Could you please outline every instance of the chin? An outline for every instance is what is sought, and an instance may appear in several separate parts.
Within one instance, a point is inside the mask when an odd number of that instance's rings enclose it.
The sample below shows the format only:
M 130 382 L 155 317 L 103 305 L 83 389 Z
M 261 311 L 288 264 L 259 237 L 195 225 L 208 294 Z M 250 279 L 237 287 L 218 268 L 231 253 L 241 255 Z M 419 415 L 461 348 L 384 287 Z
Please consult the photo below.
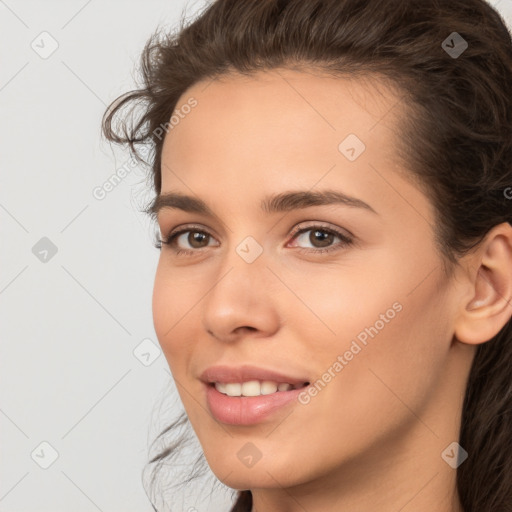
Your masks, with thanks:
M 212 469 L 216 477 L 225 485 L 236 490 L 244 490 L 260 488 L 278 488 L 294 486 L 298 482 L 293 482 L 286 479 L 284 472 L 274 471 L 270 468 L 262 466 L 258 469 L 254 468 L 248 468 L 244 470 L 238 469 L 231 467 L 225 467 L 223 472 Z

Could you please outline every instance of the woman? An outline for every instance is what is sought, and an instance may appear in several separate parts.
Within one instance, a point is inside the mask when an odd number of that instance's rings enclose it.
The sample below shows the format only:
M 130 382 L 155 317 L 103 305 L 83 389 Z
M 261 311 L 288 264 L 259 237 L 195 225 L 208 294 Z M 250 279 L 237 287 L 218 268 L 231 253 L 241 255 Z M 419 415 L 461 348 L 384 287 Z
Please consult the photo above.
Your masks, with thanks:
M 127 144 L 137 156 L 153 148 L 149 161 L 156 197 L 147 210 L 159 224 L 161 253 L 154 286 L 153 309 L 154 327 L 183 401 L 187 419 L 169 426 L 169 431 L 189 420 L 212 471 L 221 482 L 238 491 L 232 511 L 319 511 L 512 512 L 512 325 L 512 41 L 501 17 L 483 0 L 387 0 L 216 0 L 175 35 L 153 35 L 142 53 L 143 86 L 118 98 L 105 113 L 104 132 L 110 141 Z M 178 452 L 178 441 L 152 460 L 162 460 Z M 135 120 L 124 107 L 144 108 Z M 113 123 L 124 112 L 120 127 Z

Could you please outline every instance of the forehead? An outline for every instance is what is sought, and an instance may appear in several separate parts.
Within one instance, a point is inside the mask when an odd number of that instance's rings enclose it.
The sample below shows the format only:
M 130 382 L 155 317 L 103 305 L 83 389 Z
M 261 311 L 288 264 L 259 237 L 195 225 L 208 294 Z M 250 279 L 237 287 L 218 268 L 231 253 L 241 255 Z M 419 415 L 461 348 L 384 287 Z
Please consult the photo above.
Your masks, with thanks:
M 403 109 L 397 91 L 388 84 L 373 77 L 350 78 L 330 76 L 316 70 L 307 69 L 303 71 L 276 69 L 269 71 L 260 71 L 247 76 L 233 73 L 193 84 L 178 100 L 173 117 L 179 124 L 172 123 L 164 140 L 162 159 L 167 164 L 176 160 L 183 164 L 200 157 L 199 148 L 211 159 L 222 159 L 223 155 L 233 155 L 238 150 L 239 156 L 244 151 L 251 153 L 253 158 L 263 158 L 265 153 L 276 152 L 284 157 L 290 150 L 298 157 L 312 146 L 329 147 L 337 152 L 339 144 L 350 134 L 354 134 L 367 146 L 379 145 L 392 151 L 395 145 L 396 117 Z M 192 110 L 186 104 L 195 101 L 196 105 Z M 380 152 L 381 159 L 390 151 Z
M 272 109 L 271 116 L 267 118 L 269 123 L 275 122 L 285 113 L 287 122 L 295 117 L 303 119 L 310 117 L 322 122 L 325 128 L 335 130 L 343 128 L 344 120 L 355 128 L 368 122 L 372 126 L 379 123 L 399 105 L 402 93 L 389 80 L 372 75 L 362 75 L 357 78 L 349 76 L 332 76 L 323 71 L 306 68 L 302 70 L 278 69 L 254 72 L 248 75 L 233 72 L 196 83 L 181 96 L 177 103 L 177 110 L 192 96 L 198 100 L 199 111 L 205 116 L 217 117 L 220 112 L 228 113 L 236 112 L 242 122 L 245 114 L 249 113 L 254 117 L 255 111 Z M 340 116 L 340 109 L 344 115 Z
M 336 188 L 376 206 L 376 210 L 408 208 L 415 203 L 426 212 L 431 206 L 412 180 L 408 179 L 408 172 L 395 151 L 400 138 L 398 122 L 405 109 L 397 90 L 374 78 L 339 78 L 311 72 L 280 70 L 259 72 L 250 76 L 230 75 L 197 83 L 182 95 L 176 106 L 175 115 L 181 112 L 179 123 L 171 127 L 165 138 L 162 153 L 162 193 L 171 191 L 207 198 L 211 205 L 234 212 L 241 212 L 260 204 L 262 197 L 288 190 L 308 190 L 314 188 Z M 181 108 L 192 100 L 196 103 L 193 109 Z

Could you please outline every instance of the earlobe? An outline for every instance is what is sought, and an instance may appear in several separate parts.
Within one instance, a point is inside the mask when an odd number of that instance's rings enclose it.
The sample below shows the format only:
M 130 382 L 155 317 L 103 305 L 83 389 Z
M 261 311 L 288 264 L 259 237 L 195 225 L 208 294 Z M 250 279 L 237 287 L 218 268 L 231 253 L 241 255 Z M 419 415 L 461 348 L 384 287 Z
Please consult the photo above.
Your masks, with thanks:
M 481 247 L 471 255 L 474 271 L 469 273 L 467 277 L 470 281 L 470 299 L 461 302 L 461 308 L 455 324 L 455 338 L 461 342 L 471 344 L 479 344 L 488 341 L 494 337 L 512 317 L 512 226 L 506 222 L 492 229 L 481 243 Z

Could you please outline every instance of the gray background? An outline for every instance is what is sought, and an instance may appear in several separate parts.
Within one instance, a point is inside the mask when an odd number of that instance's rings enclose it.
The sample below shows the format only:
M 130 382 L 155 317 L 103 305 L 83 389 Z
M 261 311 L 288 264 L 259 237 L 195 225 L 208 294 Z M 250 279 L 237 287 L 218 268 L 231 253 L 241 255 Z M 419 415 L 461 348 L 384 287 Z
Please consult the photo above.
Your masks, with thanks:
M 54 1 L 0 0 L 0 231 L 2 254 L 0 269 L 1 354 L 0 417 L 1 438 L 0 512 L 115 511 L 152 511 L 142 484 L 142 471 L 148 459 L 149 444 L 174 412 L 182 410 L 164 356 L 160 353 L 152 322 L 151 297 L 158 252 L 152 245 L 154 227 L 139 210 L 151 197 L 143 169 L 130 168 L 128 175 L 100 201 L 92 192 L 128 161 L 128 153 L 112 149 L 100 136 L 100 120 L 107 103 L 134 86 L 132 77 L 146 39 L 158 24 L 175 25 L 184 7 L 190 17 L 207 2 L 176 0 L 127 1 L 83 0 Z M 196 485 L 177 501 L 176 511 L 228 510 L 230 501 L 228 489 L 220 485 L 209 502 L 209 488 Z M 512 28 L 512 0 L 492 1 Z

